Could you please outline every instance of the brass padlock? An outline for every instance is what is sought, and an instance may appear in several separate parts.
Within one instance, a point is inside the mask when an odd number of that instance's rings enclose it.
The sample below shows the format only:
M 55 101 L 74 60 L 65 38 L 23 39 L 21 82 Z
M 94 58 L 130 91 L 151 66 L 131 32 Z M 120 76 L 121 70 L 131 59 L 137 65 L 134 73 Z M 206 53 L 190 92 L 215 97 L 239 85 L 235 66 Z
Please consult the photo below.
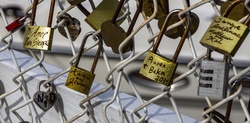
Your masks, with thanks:
M 210 49 L 229 56 L 234 56 L 237 51 L 241 45 L 248 34 L 249 32 L 248 26 L 245 26 L 249 24 L 249 20 L 250 16 L 248 16 L 247 21 L 244 22 L 244 24 L 242 24 L 238 22 L 231 19 L 226 18 L 230 12 L 236 5 L 240 3 L 240 1 L 234 1 L 225 11 L 225 12 L 223 15 L 223 17 L 219 16 L 216 17 L 211 24 L 203 36 L 200 42 L 202 45 Z
M 127 32 L 124 31 L 116 22 L 116 20 L 118 16 L 119 11 L 121 11 L 122 5 L 123 5 L 125 0 L 121 0 L 112 19 L 112 20 L 105 21 L 101 26 L 101 34 L 105 44 L 109 47 L 111 47 L 113 52 L 119 54 L 119 50 L 118 49 L 120 45 L 131 33 L 139 15 L 142 9 L 142 6 L 143 0 L 139 0 L 139 4 L 132 20 L 128 28 Z M 130 39 L 129 43 L 127 43 L 127 44 L 123 50 L 123 53 L 130 51 L 133 47 L 133 39 Z
M 170 60 L 158 54 L 156 54 L 156 52 L 159 46 L 161 40 L 165 31 L 166 31 L 168 23 L 170 22 L 170 19 L 173 14 L 174 13 L 170 13 L 169 17 L 166 20 L 162 29 L 161 30 L 156 42 L 152 50 L 148 52 L 145 58 L 142 66 L 139 72 L 142 75 L 158 83 L 168 86 L 172 84 L 172 79 L 178 64 L 176 62 L 182 47 L 188 35 L 188 33 L 190 26 L 189 21 L 190 20 L 186 19 L 186 25 L 185 30 L 183 34 L 172 59 L 173 60 Z
M 49 15 L 47 26 L 48 27 L 42 26 L 34 26 L 34 24 L 36 13 L 37 6 L 38 0 L 34 0 L 33 5 L 31 18 L 30 25 L 26 26 L 26 28 L 24 36 L 24 42 L 23 47 L 28 49 L 39 50 L 44 50 L 49 51 L 51 50 L 53 37 L 54 30 L 55 29 L 51 28 L 53 15 L 55 3 L 55 0 L 51 0 Z
M 100 55 L 102 46 L 102 42 L 100 37 L 98 36 L 99 41 L 98 46 L 98 47 L 93 63 L 90 71 L 88 71 L 79 67 L 78 66 L 82 55 L 84 51 L 84 47 L 86 43 L 87 38 L 93 34 L 95 32 L 90 32 L 85 35 L 81 44 L 80 49 L 77 55 L 77 58 L 73 66 L 72 65 L 68 75 L 65 85 L 67 87 L 84 94 L 88 95 L 89 92 L 95 76 L 94 72 Z
M 76 5 L 81 3 L 86 0 L 67 0 L 69 4 L 74 5 Z
M 85 22 L 91 27 L 95 30 L 97 31 L 97 30 L 101 29 L 101 27 L 102 23 L 108 20 L 110 20 L 115 12 L 117 5 L 118 7 L 119 2 L 116 0 L 102 0 L 100 4 L 90 13 L 87 9 L 80 4 L 77 5 L 78 9 L 86 16 Z M 120 11 L 119 13 L 119 17 L 123 15 L 124 14 L 123 11 Z M 119 25 L 125 20 L 123 19 L 116 23 Z
M 155 18 L 155 19 L 159 19 L 163 16 L 164 16 L 168 15 L 169 11 L 169 1 L 167 0 L 157 0 L 157 12 Z M 154 10 L 154 5 L 153 0 L 144 0 L 143 3 L 143 10 L 146 16 L 150 17 L 153 14 Z

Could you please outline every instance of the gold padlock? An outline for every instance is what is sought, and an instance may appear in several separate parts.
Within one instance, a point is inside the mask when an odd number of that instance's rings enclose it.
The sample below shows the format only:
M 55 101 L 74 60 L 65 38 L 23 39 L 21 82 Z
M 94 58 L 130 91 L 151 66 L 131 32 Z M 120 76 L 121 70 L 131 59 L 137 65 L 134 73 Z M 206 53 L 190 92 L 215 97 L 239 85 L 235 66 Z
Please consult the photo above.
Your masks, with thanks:
M 234 1 L 225 11 L 225 12 L 223 15 L 223 17 L 219 16 L 216 17 L 211 24 L 203 36 L 200 42 L 202 45 L 210 49 L 229 56 L 234 56 L 248 34 L 249 32 L 248 26 L 247 26 L 249 23 L 249 14 L 247 21 L 244 22 L 244 24 L 242 24 L 238 22 L 228 18 L 226 18 L 230 12 L 236 5 L 240 3 L 240 1 Z
M 178 45 L 172 60 L 170 60 L 158 54 L 156 54 L 156 52 L 159 46 L 161 40 L 167 28 L 167 26 L 170 21 L 171 16 L 173 16 L 173 12 L 171 12 L 168 16 L 159 34 L 156 42 L 152 50 L 148 52 L 145 58 L 142 66 L 139 72 L 142 75 L 158 83 L 168 86 L 172 84 L 172 79 L 178 64 L 177 65 L 176 61 L 183 45 L 188 34 L 189 29 L 190 27 L 188 19 L 186 19 L 186 26 L 180 41 Z
M 91 13 L 84 7 L 80 4 L 77 5 L 78 9 L 86 16 L 85 22 L 96 31 L 100 29 L 103 22 L 108 21 L 106 20 L 111 20 L 119 3 L 117 0 L 103 0 Z M 125 19 L 123 19 L 117 22 L 119 26 L 124 20 Z M 121 11 L 119 14 L 119 17 L 123 15 L 125 13 Z
M 77 58 L 73 66 L 72 65 L 68 75 L 65 85 L 67 87 L 84 94 L 88 95 L 89 92 L 95 76 L 94 72 L 100 55 L 102 46 L 102 42 L 100 37 L 98 36 L 99 41 L 98 46 L 98 47 L 93 63 L 90 71 L 88 71 L 84 69 L 78 67 L 79 63 L 79 62 L 84 51 L 84 47 L 86 43 L 87 38 L 93 34 L 95 32 L 88 32 L 84 37 L 82 43 L 80 47 L 80 49 L 77 55 Z
M 55 29 L 51 28 L 53 15 L 55 3 L 55 0 L 51 0 L 49 15 L 47 26 L 48 27 L 42 26 L 34 26 L 34 24 L 36 13 L 37 6 L 38 0 L 34 0 L 33 5 L 31 18 L 30 25 L 27 25 L 26 28 L 24 36 L 24 42 L 23 47 L 28 49 L 39 50 L 44 50 L 49 51 L 51 50 L 53 37 L 54 30 Z

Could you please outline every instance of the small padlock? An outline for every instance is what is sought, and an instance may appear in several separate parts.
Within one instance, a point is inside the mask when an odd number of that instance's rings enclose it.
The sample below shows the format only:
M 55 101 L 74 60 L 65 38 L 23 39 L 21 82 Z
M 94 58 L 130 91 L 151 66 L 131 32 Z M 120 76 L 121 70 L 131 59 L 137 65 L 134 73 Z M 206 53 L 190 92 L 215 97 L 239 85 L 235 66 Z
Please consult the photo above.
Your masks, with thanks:
M 237 51 L 241 45 L 248 34 L 249 32 L 248 26 L 245 26 L 249 24 L 249 20 L 250 16 L 248 16 L 247 21 L 243 24 L 240 23 L 231 19 L 226 18 L 230 12 L 236 5 L 240 3 L 240 1 L 234 1 L 227 9 L 223 15 L 223 17 L 219 16 L 216 17 L 211 24 L 203 36 L 200 42 L 202 45 L 210 49 L 229 56 L 234 56 Z
M 205 96 L 213 97 L 224 98 L 226 97 L 227 89 L 227 84 L 229 73 L 229 64 L 227 56 L 224 55 L 224 59 L 223 62 L 219 61 L 214 61 L 211 57 L 211 50 L 209 49 L 207 49 L 207 54 L 205 58 L 203 59 L 202 60 L 200 65 L 199 82 L 198 91 L 198 95 Z
M 101 38 L 98 36 L 99 39 L 98 48 L 90 71 L 88 71 L 84 69 L 78 67 L 79 63 L 80 60 L 83 52 L 84 52 L 84 48 L 87 38 L 93 34 L 95 32 L 88 32 L 84 37 L 82 43 L 80 47 L 80 49 L 77 55 L 77 58 L 73 66 L 72 65 L 68 75 L 65 85 L 67 87 L 84 94 L 88 95 L 89 92 L 95 76 L 94 72 L 99 58 L 100 52 L 101 54 L 102 43 Z
M 172 60 L 167 59 L 160 55 L 156 54 L 156 52 L 159 46 L 161 40 L 169 22 L 171 17 L 174 13 L 170 13 L 169 17 L 167 19 L 164 24 L 163 28 L 162 28 L 155 44 L 154 45 L 153 50 L 148 52 L 145 58 L 142 66 L 139 72 L 142 75 L 158 83 L 168 86 L 172 84 L 172 79 L 178 64 L 176 62 L 177 59 L 187 36 L 188 36 L 189 27 L 190 27 L 189 21 L 190 20 L 186 19 L 186 27 L 182 37 L 179 43 L 172 59 Z
M 168 15 L 169 11 L 169 1 L 167 0 L 157 0 L 157 12 L 155 18 L 155 19 L 159 19 L 163 16 L 164 16 Z M 154 11 L 154 5 L 153 0 L 144 0 L 143 3 L 143 10 L 146 16 L 148 16 L 148 17 L 152 15 Z
M 119 4 L 117 0 L 103 0 L 91 13 L 84 7 L 80 4 L 77 4 L 78 9 L 86 16 L 85 22 L 91 27 L 95 30 L 97 31 L 97 30 L 101 29 L 101 27 L 102 23 L 108 20 L 110 20 L 115 12 L 116 8 L 118 5 Z M 119 21 L 116 23 L 119 25 L 125 20 L 123 19 Z M 120 11 L 118 16 L 120 17 L 121 16 L 124 14 L 122 11 Z
M 27 17 L 26 15 L 25 17 L 23 16 L 21 17 L 20 17 L 15 20 L 4 28 L 8 29 L 6 30 L 10 32 L 16 29 L 24 24 L 25 20 Z
M 101 26 L 101 34 L 103 39 L 105 43 L 108 47 L 111 47 L 113 52 L 119 54 L 119 50 L 118 49 L 120 45 L 131 33 L 138 17 L 142 9 L 142 6 L 143 0 L 139 0 L 139 4 L 132 20 L 128 28 L 127 32 L 124 31 L 116 22 L 116 20 L 118 16 L 119 11 L 121 11 L 122 5 L 123 5 L 125 0 L 121 0 L 112 19 L 112 20 L 105 21 Z M 129 44 L 128 42 L 123 50 L 123 53 L 130 51 L 133 47 L 133 39 L 130 39 Z
M 44 111 L 48 111 L 51 107 L 53 107 L 56 102 L 58 98 L 57 97 L 57 93 L 55 93 L 55 92 L 51 90 L 51 86 L 50 89 L 50 90 L 45 92 L 40 90 L 40 86 L 46 81 L 44 80 L 43 80 L 39 82 L 37 92 L 33 95 L 33 99 L 35 103 L 40 108 Z
M 69 4 L 74 5 L 76 5 L 81 3 L 85 1 L 86 0 L 67 0 Z
M 24 36 L 24 42 L 23 47 L 28 49 L 39 50 L 43 50 L 50 51 L 52 46 L 53 36 L 54 30 L 55 29 L 51 28 L 53 15 L 55 4 L 55 0 L 51 0 L 49 15 L 47 26 L 48 27 L 42 26 L 34 26 L 35 16 L 36 16 L 36 12 L 38 1 L 39 0 L 34 0 L 33 5 L 31 18 L 30 25 L 26 26 L 26 28 Z
M 240 3 L 234 7 L 227 17 L 227 18 L 237 21 L 246 16 L 249 12 L 246 8 L 243 0 L 240 0 Z M 236 1 L 234 0 L 228 0 L 222 4 L 220 10 L 221 14 L 223 14 L 230 4 L 232 4 L 233 1 Z
M 58 24 L 62 19 L 66 19 L 65 20 L 64 24 L 63 24 L 58 27 L 58 32 L 65 37 L 68 38 L 64 27 L 66 26 L 68 28 L 70 36 L 73 42 L 74 41 L 75 41 L 79 35 L 80 35 L 81 31 L 80 21 L 75 18 L 71 17 L 69 14 L 65 13 L 63 13 L 59 18 L 57 21 Z

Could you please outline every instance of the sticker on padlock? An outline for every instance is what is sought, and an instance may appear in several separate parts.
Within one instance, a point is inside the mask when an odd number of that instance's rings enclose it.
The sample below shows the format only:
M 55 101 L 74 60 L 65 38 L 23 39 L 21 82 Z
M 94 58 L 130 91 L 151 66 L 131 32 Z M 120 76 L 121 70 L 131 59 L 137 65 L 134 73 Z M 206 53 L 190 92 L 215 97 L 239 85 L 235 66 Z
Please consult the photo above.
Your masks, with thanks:
M 57 93 L 56 93 L 51 90 L 50 90 L 46 92 L 40 90 L 40 87 L 43 82 L 45 82 L 44 80 L 39 82 L 38 91 L 33 95 L 33 99 L 35 103 L 35 105 L 36 103 L 38 107 L 44 111 L 48 111 L 51 107 L 53 107 L 56 102 L 58 98 L 57 97 Z
M 245 26 L 249 24 L 249 19 L 246 19 L 245 23 L 243 24 L 240 23 L 231 19 L 226 18 L 226 17 L 229 13 L 236 5 L 240 3 L 240 1 L 235 1 L 226 9 L 224 14 L 223 17 L 217 16 L 213 21 L 205 33 L 200 41 L 201 44 L 206 47 L 210 49 L 229 56 L 234 56 L 245 39 L 249 32 L 248 26 Z M 247 17 L 250 18 L 250 16 Z
M 44 50 L 49 51 L 51 50 L 53 38 L 54 30 L 55 29 L 51 28 L 53 15 L 55 4 L 55 0 L 51 0 L 49 15 L 47 26 L 34 26 L 35 16 L 36 16 L 36 12 L 38 1 L 39 0 L 34 0 L 33 5 L 31 18 L 30 25 L 27 25 L 26 28 L 24 36 L 24 42 L 23 47 L 27 49 L 40 50 Z
M 224 61 L 215 61 L 211 59 L 211 52 L 208 48 L 208 52 L 206 58 L 202 59 L 200 66 L 199 81 L 198 91 L 198 95 L 203 96 L 216 97 L 221 98 L 225 98 L 227 93 L 227 84 L 229 73 L 229 63 L 227 60 L 227 56 L 224 56 Z
M 182 47 L 188 35 L 188 33 L 190 26 L 188 19 L 186 19 L 186 25 L 185 30 L 183 34 L 172 59 L 172 60 L 167 59 L 160 55 L 156 54 L 157 48 L 158 50 L 159 45 L 164 33 L 167 28 L 167 26 L 170 21 L 170 19 L 173 14 L 173 11 L 169 16 L 164 24 L 164 25 L 159 34 L 156 42 L 152 50 L 148 52 L 145 58 L 142 66 L 139 72 L 142 75 L 158 83 L 162 84 L 166 86 L 170 86 L 172 83 L 173 76 L 177 67 L 178 64 L 176 62 Z
M 58 27 L 58 32 L 63 36 L 67 38 L 68 38 L 66 32 L 64 28 L 66 26 L 68 28 L 70 36 L 73 42 L 74 41 L 75 41 L 79 35 L 80 35 L 81 31 L 80 21 L 75 18 L 71 17 L 69 14 L 65 13 L 61 15 L 57 21 L 58 24 L 61 20 L 65 19 L 65 23 L 63 24 Z
M 101 34 L 105 44 L 109 47 L 111 47 L 112 51 L 115 53 L 119 54 L 119 49 L 118 49 L 121 43 L 132 33 L 133 27 L 134 27 L 138 17 L 142 9 L 142 4 L 143 0 L 139 0 L 139 4 L 132 20 L 128 28 L 127 32 L 124 31 L 116 22 L 116 20 L 118 16 L 118 14 L 121 10 L 123 3 L 124 5 L 125 0 L 121 0 L 119 4 L 113 17 L 112 20 L 105 21 L 101 26 Z M 123 50 L 123 53 L 131 51 L 134 45 L 133 44 L 133 39 L 130 39 L 129 44 L 128 42 Z
M 163 16 L 164 16 L 168 15 L 169 11 L 169 1 L 167 0 L 157 0 L 157 12 L 155 18 L 155 19 L 159 19 Z M 153 0 L 144 0 L 143 3 L 143 10 L 146 16 L 150 17 L 153 14 L 154 10 L 154 5 Z
M 98 46 L 97 52 L 96 53 L 95 58 L 92 64 L 91 70 L 89 71 L 86 70 L 79 67 L 78 66 L 82 55 L 84 51 L 84 48 L 87 38 L 93 34 L 95 32 L 90 32 L 85 35 L 81 45 L 80 48 L 80 49 L 77 55 L 77 58 L 73 66 L 72 65 L 68 75 L 65 85 L 67 87 L 84 94 L 88 95 L 88 94 L 90 90 L 95 76 L 94 72 L 100 55 L 102 46 L 102 42 L 100 37 L 98 36 L 99 41 Z

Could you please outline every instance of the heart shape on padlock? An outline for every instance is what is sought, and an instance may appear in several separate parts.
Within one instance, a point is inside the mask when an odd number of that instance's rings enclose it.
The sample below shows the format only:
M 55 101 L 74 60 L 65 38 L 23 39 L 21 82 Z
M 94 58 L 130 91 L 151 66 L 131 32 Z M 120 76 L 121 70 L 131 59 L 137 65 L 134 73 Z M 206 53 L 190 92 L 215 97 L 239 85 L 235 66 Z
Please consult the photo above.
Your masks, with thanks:
M 36 92 L 33 96 L 33 99 L 34 101 L 38 106 L 40 108 L 44 111 L 47 111 L 56 103 L 57 99 L 57 94 L 51 91 L 46 92 L 40 91 Z
M 111 21 L 108 21 L 104 22 L 101 26 L 101 34 L 105 44 L 109 47 L 111 47 L 113 52 L 119 54 L 119 53 L 118 49 L 120 45 L 127 37 L 126 33 L 119 25 L 111 23 Z M 131 40 L 130 39 L 129 44 L 128 42 L 123 50 L 123 53 L 127 52 L 131 50 L 133 46 L 133 41 Z
M 74 41 L 75 41 L 80 34 L 81 32 L 80 22 L 76 19 L 74 18 L 70 18 L 73 20 L 69 20 L 72 22 L 68 22 L 67 25 L 66 25 L 69 31 L 70 36 L 73 42 Z M 67 34 L 66 33 L 63 25 L 62 25 L 58 27 L 58 30 L 60 34 L 67 38 L 68 38 Z

